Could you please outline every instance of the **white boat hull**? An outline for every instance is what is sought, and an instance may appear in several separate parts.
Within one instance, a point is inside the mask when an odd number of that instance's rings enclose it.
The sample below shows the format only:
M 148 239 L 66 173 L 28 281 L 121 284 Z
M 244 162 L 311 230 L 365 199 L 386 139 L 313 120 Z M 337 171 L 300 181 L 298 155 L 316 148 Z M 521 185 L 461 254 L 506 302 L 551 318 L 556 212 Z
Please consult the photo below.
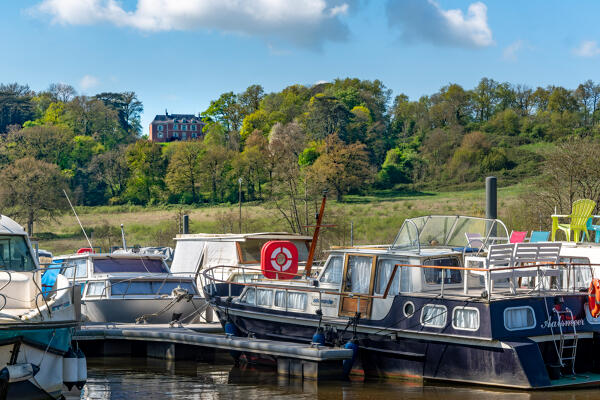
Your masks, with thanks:
M 171 298 L 161 299 L 150 299 L 110 298 L 109 299 L 85 300 L 82 306 L 82 313 L 85 319 L 91 322 L 106 322 L 135 323 L 136 319 L 144 315 L 148 316 L 146 320 L 149 323 L 153 323 L 162 324 L 172 322 L 174 313 L 182 313 L 182 322 L 190 322 L 205 310 L 207 304 L 204 299 L 195 298 L 190 301 L 184 299 L 174 303 L 175 299 Z M 159 315 L 149 315 L 155 313 Z

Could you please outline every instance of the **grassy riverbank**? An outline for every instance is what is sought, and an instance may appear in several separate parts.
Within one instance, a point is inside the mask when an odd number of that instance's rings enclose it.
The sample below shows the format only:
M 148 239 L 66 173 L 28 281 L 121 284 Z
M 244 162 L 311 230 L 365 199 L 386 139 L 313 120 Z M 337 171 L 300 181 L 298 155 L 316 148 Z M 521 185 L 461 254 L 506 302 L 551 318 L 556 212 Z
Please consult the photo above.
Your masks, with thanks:
M 428 214 L 463 215 L 483 216 L 485 212 L 485 193 L 483 189 L 465 191 L 436 193 L 430 192 L 403 194 L 392 192 L 379 192 L 370 196 L 347 196 L 343 202 L 328 200 L 324 223 L 337 224 L 335 228 L 327 228 L 323 235 L 323 246 L 350 244 L 350 224 L 354 225 L 354 244 L 378 244 L 391 242 L 405 218 Z M 83 207 L 76 209 L 95 246 L 102 246 L 105 250 L 110 246 L 120 244 L 120 224 L 124 224 L 128 245 L 174 245 L 172 239 L 179 231 L 178 216 L 183 213 L 190 214 L 190 232 L 225 233 L 238 231 L 238 209 L 236 204 L 228 206 L 198 207 L 145 207 L 124 205 L 119 206 Z M 55 254 L 70 253 L 80 247 L 87 247 L 85 239 L 74 216 L 70 213 L 51 221 L 35 226 L 36 236 L 40 242 L 40 247 L 51 251 Z M 242 227 L 244 232 L 273 231 L 290 231 L 278 210 L 261 204 L 244 204 L 242 210 Z M 517 217 L 519 195 L 526 189 L 526 183 L 499 189 L 498 216 L 505 221 L 510 229 Z M 314 204 L 309 204 L 309 224 L 313 223 Z

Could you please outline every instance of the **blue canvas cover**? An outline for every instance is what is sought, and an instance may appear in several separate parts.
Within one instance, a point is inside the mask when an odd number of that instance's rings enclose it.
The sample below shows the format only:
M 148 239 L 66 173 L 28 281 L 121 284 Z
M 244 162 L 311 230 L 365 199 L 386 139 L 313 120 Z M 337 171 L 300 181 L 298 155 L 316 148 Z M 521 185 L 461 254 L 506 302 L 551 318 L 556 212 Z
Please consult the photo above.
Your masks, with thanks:
M 47 297 L 52 289 L 55 283 L 61 267 L 63 260 L 53 260 L 53 262 L 47 267 L 42 276 L 42 290 L 44 297 Z

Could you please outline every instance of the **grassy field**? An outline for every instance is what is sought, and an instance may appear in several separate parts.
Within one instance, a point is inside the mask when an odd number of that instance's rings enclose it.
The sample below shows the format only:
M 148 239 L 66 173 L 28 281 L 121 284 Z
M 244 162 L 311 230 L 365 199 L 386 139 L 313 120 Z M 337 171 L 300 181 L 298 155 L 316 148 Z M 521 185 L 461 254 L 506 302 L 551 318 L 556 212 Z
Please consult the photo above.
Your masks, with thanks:
M 347 196 L 344 202 L 339 203 L 333 200 L 328 200 L 324 223 L 338 226 L 324 230 L 322 238 L 323 246 L 350 244 L 350 224 L 354 225 L 354 244 L 380 244 L 392 241 L 405 218 L 430 214 L 483 216 L 485 212 L 485 189 L 455 192 L 398 194 L 394 192 L 379 192 L 371 196 Z M 163 245 L 175 245 L 172 239 L 179 231 L 178 216 L 186 212 L 190 217 L 190 233 L 223 233 L 238 232 L 238 205 L 191 208 L 187 207 L 144 207 L 123 205 L 125 206 L 78 207 L 77 211 L 86 230 L 91 237 L 94 245 L 106 249 L 110 246 L 120 245 L 120 224 L 124 224 L 128 246 L 138 244 L 142 246 Z M 56 220 L 36 225 L 35 231 L 41 247 L 57 254 L 70 253 L 81 247 L 88 247 L 74 215 L 67 213 Z M 261 205 L 244 204 L 242 211 L 242 229 L 246 232 L 275 231 L 290 231 L 278 210 Z M 499 217 L 511 228 L 520 194 L 526 189 L 526 182 L 518 185 L 499 189 L 498 198 Z M 312 224 L 316 204 L 309 204 L 309 224 Z

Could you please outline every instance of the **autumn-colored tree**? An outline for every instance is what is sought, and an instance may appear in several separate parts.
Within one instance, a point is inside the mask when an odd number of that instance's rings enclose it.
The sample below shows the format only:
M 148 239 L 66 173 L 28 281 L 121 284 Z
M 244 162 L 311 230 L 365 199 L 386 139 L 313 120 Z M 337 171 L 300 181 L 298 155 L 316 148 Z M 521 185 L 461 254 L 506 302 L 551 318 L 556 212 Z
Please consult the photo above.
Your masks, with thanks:
M 342 200 L 344 194 L 356 189 L 367 188 L 373 180 L 374 172 L 369 162 L 369 158 L 364 144 L 360 143 L 345 144 L 335 135 L 331 135 L 324 141 L 324 148 L 320 151 L 321 155 L 310 168 L 309 177 L 311 183 L 322 189 L 334 189 L 338 201 Z
M 68 207 L 62 191 L 67 187 L 66 180 L 56 165 L 30 157 L 26 157 L 14 161 L 8 168 L 4 168 L 0 174 L 0 205 L 5 213 L 26 221 L 28 234 L 32 235 L 35 222 L 53 217 Z

